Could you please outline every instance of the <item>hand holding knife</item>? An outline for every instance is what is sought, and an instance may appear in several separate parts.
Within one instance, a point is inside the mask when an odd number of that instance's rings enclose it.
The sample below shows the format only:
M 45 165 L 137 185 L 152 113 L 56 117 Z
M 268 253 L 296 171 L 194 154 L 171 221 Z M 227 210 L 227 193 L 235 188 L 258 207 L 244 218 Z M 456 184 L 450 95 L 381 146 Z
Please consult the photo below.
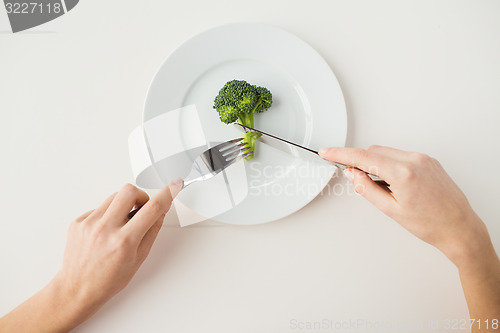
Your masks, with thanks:
M 317 161 L 328 162 L 343 170 L 347 168 L 353 168 L 364 172 L 375 182 L 382 186 L 389 188 L 390 185 L 378 176 L 364 171 L 356 167 L 351 166 L 336 162 L 328 161 L 324 159 L 314 150 L 264 132 L 259 130 L 242 125 L 238 123 L 234 123 L 239 130 L 245 132 L 252 132 L 261 134 L 261 136 L 258 140 L 275 148 L 303 159 Z

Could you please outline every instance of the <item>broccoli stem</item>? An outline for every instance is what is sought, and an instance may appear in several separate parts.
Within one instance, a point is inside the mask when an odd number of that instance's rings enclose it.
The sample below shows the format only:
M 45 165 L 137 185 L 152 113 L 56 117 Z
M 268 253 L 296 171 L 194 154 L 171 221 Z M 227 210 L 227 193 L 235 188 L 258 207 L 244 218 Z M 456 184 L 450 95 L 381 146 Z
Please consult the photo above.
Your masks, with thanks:
M 251 148 L 248 150 L 255 152 L 255 140 L 259 138 L 261 135 L 260 133 L 250 132 L 246 132 L 243 136 L 243 141 L 245 141 L 248 145 Z M 254 157 L 254 153 L 252 153 L 252 154 L 245 158 L 246 161 L 250 160 Z
M 241 113 L 237 121 L 239 123 L 245 126 L 252 128 L 254 128 L 254 115 L 257 104 L 256 107 L 249 113 Z M 255 140 L 261 136 L 261 134 L 259 133 L 251 132 L 247 132 L 243 134 L 243 139 L 249 146 L 251 151 L 255 152 Z M 245 160 L 250 160 L 254 157 L 254 153 L 250 154 Z
M 252 128 L 254 128 L 254 111 L 250 112 L 252 113 L 242 113 L 240 114 L 238 119 L 237 122 L 245 126 Z

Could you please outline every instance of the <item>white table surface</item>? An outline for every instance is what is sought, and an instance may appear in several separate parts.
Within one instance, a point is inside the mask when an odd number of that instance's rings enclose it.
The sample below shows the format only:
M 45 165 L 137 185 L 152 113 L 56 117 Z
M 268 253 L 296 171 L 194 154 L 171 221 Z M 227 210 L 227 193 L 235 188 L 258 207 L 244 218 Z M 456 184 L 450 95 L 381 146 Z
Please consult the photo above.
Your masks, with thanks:
M 75 217 L 99 204 L 108 195 L 133 179 L 128 157 L 127 136 L 139 124 L 148 84 L 165 57 L 184 41 L 200 31 L 222 24 L 243 21 L 264 23 L 283 28 L 307 41 L 323 56 L 335 72 L 344 91 L 348 112 L 348 146 L 390 145 L 401 149 L 425 152 L 439 159 L 468 197 L 474 208 L 486 223 L 496 248 L 500 250 L 500 211 L 498 207 L 500 130 L 500 1 L 444 1 L 343 1 L 325 0 L 303 1 L 204 1 L 99 1 L 83 0 L 68 15 L 23 33 L 11 34 L 6 13 L 0 8 L 0 139 L 1 143 L 0 316 L 43 287 L 60 268 L 68 225 Z M 439 251 L 417 239 L 354 193 L 345 179 L 335 179 L 346 192 L 341 195 L 324 193 L 296 214 L 266 225 L 239 227 L 208 222 L 180 229 L 174 211 L 170 212 L 149 257 L 128 287 L 75 332 L 272 332 L 337 331 L 325 329 L 301 329 L 294 325 L 329 320 L 334 324 L 362 321 L 355 332 L 381 331 L 376 324 L 408 325 L 425 324 L 430 320 L 441 320 L 439 330 L 444 332 L 443 319 L 467 318 L 467 308 L 456 269 Z M 430 329 L 399 329 L 398 332 L 422 332 Z

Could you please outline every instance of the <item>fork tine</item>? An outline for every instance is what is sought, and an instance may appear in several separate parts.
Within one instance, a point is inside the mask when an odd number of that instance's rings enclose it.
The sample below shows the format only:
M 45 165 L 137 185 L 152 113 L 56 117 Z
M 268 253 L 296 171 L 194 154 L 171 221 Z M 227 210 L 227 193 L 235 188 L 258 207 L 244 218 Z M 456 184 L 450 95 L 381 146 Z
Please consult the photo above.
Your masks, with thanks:
M 242 155 L 242 158 L 245 158 L 249 156 L 255 152 L 253 151 L 248 151 L 250 152 L 246 152 L 246 153 Z
M 253 154 L 253 151 L 251 151 L 240 155 L 238 155 L 234 158 L 228 161 L 228 166 L 241 160 Z
M 242 148 L 242 151 L 245 152 L 249 150 L 250 149 L 252 148 L 250 146 L 246 146 Z M 253 154 L 253 151 L 252 152 Z
M 230 140 L 228 141 L 217 145 L 217 146 L 211 148 L 216 148 L 221 152 L 222 152 L 229 149 L 233 147 L 243 140 L 242 138 L 239 138 L 237 139 Z
M 242 151 L 246 150 L 250 148 L 247 144 L 243 142 L 231 148 L 229 148 L 221 152 L 222 156 L 225 157 L 235 152 Z
M 244 148 L 246 149 L 239 149 L 232 151 L 232 152 L 222 156 L 226 161 L 228 161 L 236 157 L 241 154 L 246 153 L 244 152 L 248 150 L 248 148 Z
M 226 161 L 230 162 L 228 161 L 238 160 L 242 158 L 245 158 L 249 156 L 254 152 L 252 151 L 248 151 L 248 149 L 244 150 L 246 151 L 241 150 L 241 151 L 236 152 L 230 156 L 228 156 L 226 157 Z

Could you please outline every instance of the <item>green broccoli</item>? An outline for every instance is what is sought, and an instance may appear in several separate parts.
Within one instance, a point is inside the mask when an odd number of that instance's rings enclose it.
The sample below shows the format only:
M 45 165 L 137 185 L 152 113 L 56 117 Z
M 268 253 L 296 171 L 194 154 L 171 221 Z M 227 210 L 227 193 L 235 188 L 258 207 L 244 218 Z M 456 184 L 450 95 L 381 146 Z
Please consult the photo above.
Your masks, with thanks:
M 270 91 L 263 87 L 258 87 L 243 80 L 233 80 L 226 83 L 215 98 L 213 107 L 218 113 L 221 121 L 227 124 L 237 122 L 248 127 L 254 128 L 254 114 L 266 111 L 272 105 L 272 95 Z M 258 133 L 248 132 L 243 135 L 244 141 L 249 145 L 252 151 L 255 151 L 255 140 L 262 135 Z M 245 159 L 249 160 L 253 158 L 253 154 Z

